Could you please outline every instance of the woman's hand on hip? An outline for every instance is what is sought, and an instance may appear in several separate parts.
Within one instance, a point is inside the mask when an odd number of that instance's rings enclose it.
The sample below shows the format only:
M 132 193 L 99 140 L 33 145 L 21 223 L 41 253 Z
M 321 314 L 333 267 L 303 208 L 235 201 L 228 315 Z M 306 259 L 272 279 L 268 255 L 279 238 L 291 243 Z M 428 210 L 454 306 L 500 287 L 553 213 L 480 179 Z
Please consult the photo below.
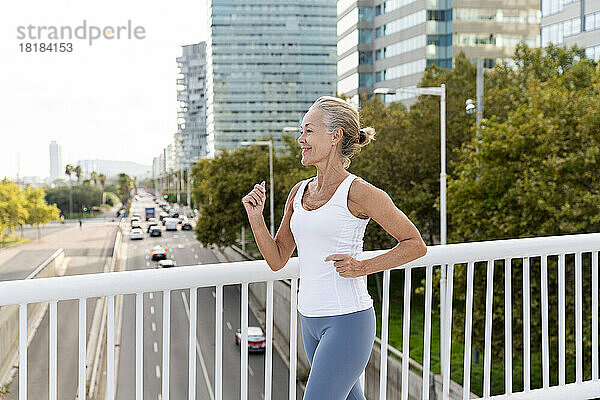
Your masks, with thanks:
M 262 181 L 261 184 L 255 184 L 253 189 L 247 195 L 242 198 L 242 202 L 249 217 L 253 217 L 255 216 L 262 215 L 264 208 L 266 197 L 265 181 Z
M 326 257 L 325 262 L 334 261 L 333 265 L 335 266 L 337 271 L 341 277 L 349 278 L 353 278 L 363 276 L 368 274 L 364 262 L 357 260 L 346 254 L 332 254 Z

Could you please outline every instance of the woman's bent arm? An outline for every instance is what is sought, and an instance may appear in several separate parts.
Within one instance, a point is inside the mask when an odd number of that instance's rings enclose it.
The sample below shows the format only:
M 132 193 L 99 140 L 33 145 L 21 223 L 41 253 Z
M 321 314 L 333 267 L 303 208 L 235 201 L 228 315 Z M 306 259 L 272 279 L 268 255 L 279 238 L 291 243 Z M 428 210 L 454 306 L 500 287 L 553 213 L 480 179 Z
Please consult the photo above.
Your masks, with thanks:
M 284 217 L 274 239 L 271 235 L 266 225 L 262 211 L 260 213 L 248 212 L 249 221 L 258 247 L 265 260 L 273 271 L 283 268 L 291 256 L 296 246 L 290 227 L 290 221 L 293 210 L 293 199 L 301 183 L 297 183 L 292 189 L 286 201 Z M 258 200 L 264 205 L 267 196 L 263 193 Z

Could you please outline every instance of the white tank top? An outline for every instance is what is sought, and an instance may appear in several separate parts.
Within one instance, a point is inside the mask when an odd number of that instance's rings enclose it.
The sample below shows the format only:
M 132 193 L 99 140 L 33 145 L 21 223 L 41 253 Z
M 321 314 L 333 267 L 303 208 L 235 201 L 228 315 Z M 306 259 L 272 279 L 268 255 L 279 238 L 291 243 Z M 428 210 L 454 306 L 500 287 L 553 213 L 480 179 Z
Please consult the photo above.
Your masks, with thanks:
M 304 209 L 301 202 L 306 186 L 312 178 L 302 181 L 293 201 L 293 212 L 290 223 L 290 228 L 296 242 L 299 260 L 300 280 L 298 299 L 298 312 L 307 317 L 340 315 L 371 308 L 373 301 L 367 290 L 367 276 L 352 278 L 341 277 L 331 261 L 325 262 L 325 258 L 331 254 L 347 254 L 356 259 L 362 252 L 364 232 L 370 219 L 362 219 L 355 216 L 348 210 L 347 204 L 349 188 L 356 175 L 350 174 L 338 187 L 330 200 L 320 208 L 310 211 Z

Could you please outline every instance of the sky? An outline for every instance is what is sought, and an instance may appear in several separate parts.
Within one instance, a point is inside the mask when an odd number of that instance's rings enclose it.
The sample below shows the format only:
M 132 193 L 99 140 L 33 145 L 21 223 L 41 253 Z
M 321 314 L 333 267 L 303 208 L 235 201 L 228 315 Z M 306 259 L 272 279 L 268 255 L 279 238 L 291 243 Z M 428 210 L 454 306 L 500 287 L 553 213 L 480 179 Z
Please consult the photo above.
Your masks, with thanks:
M 149 165 L 165 146 L 171 142 L 176 131 L 177 102 L 176 97 L 177 57 L 181 52 L 181 46 L 206 40 L 206 9 L 204 0 L 177 0 L 166 2 L 139 0 L 91 2 L 65 0 L 45 1 L 4 1 L 0 6 L 0 137 L 3 150 L 0 159 L 0 179 L 6 176 L 15 178 L 19 164 L 19 176 L 49 177 L 49 142 L 55 140 L 62 146 L 63 164 L 76 162 L 81 159 L 101 159 L 131 161 Z M 127 39 L 126 30 L 121 30 L 121 39 L 97 39 L 89 46 L 88 40 L 72 39 L 59 40 L 19 38 L 17 27 L 22 26 L 69 26 L 74 30 L 85 21 L 88 28 L 93 25 L 99 28 L 125 26 L 131 21 L 132 29 L 139 26 L 138 33 L 143 39 Z M 29 43 L 72 43 L 72 52 L 21 52 L 21 44 Z

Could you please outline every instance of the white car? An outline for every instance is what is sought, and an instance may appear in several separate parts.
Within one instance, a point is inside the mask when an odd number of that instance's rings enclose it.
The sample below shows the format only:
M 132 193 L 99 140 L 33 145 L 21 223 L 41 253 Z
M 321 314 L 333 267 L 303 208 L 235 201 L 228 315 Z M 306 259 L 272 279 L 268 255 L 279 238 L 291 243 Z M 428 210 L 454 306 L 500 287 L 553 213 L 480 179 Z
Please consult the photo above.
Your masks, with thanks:
M 175 267 L 176 265 L 173 259 L 165 259 L 163 260 L 158 261 L 158 266 L 161 268 L 166 268 Z
M 170 219 L 166 219 L 165 225 L 166 231 L 176 231 L 177 229 L 177 224 L 178 220 L 174 218 L 168 218 Z
M 261 327 L 255 326 L 248 326 L 248 351 L 264 351 L 265 347 L 266 339 Z M 236 344 L 239 345 L 241 344 L 241 330 L 242 329 L 238 328 L 235 334 Z
M 144 238 L 144 234 L 141 228 L 132 228 L 130 234 L 130 239 L 133 240 L 140 240 Z

